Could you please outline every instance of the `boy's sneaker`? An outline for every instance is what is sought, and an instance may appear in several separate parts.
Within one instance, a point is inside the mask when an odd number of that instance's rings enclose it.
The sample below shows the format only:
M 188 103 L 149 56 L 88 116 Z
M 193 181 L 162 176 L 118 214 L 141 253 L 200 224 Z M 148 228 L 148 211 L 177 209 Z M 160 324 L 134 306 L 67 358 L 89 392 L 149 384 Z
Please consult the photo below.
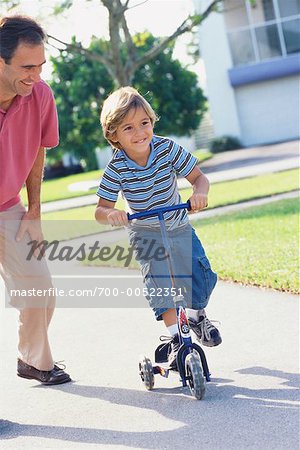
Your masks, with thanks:
M 168 354 L 168 359 L 169 369 L 176 370 L 177 370 L 177 360 L 176 360 L 178 352 L 180 347 L 179 338 L 179 337 L 177 333 L 172 339 L 170 343 L 170 350 Z
M 219 331 L 206 316 L 205 310 L 200 310 L 199 313 L 198 321 L 193 319 L 189 318 L 189 323 L 192 330 L 196 335 L 199 341 L 205 346 L 212 347 L 217 346 L 222 343 L 222 339 Z

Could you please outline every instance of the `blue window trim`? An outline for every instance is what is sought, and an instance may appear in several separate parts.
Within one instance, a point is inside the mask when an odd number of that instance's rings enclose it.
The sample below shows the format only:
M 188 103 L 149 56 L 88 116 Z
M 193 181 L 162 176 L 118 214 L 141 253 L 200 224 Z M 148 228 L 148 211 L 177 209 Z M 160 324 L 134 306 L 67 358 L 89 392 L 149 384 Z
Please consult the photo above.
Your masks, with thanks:
M 300 53 L 289 55 L 288 56 L 255 64 L 233 68 L 228 70 L 229 77 L 232 88 L 233 87 L 274 79 L 294 75 L 300 74 Z

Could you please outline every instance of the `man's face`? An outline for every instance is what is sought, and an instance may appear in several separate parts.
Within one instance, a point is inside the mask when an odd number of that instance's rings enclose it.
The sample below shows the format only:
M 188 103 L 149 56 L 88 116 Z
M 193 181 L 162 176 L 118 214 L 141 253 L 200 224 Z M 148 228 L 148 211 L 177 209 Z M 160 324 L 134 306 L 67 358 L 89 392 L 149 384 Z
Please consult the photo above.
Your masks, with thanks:
M 42 70 L 42 66 L 45 62 L 45 58 L 44 45 L 31 45 L 23 43 L 20 43 L 17 48 L 9 64 L 6 64 L 4 60 L 0 57 L 0 79 L 1 93 L 13 97 L 17 95 L 26 96 L 31 94 L 34 83 L 40 81 L 40 74 Z

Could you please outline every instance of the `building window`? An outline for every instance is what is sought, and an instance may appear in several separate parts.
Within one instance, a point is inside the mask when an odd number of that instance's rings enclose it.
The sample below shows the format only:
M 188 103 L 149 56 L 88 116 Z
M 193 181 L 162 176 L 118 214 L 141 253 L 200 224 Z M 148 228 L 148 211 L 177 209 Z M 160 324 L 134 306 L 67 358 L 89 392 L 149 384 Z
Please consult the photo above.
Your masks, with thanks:
M 225 22 L 228 32 L 228 38 L 234 66 L 249 64 L 267 60 L 274 58 L 279 58 L 295 52 L 300 52 L 300 0 L 224 0 L 224 16 Z
M 286 50 L 288 54 L 293 53 L 300 52 L 300 41 L 299 37 L 300 23 L 300 19 L 296 19 L 296 20 L 287 21 L 282 24 L 284 38 L 285 42 Z
M 250 31 L 248 30 L 239 31 L 233 32 L 229 34 L 229 39 L 231 50 L 234 65 L 246 64 L 250 62 L 255 62 L 255 57 Z
M 279 9 L 280 16 L 283 18 L 299 14 L 300 6 L 300 0 L 277 0 Z
M 259 60 L 263 60 L 275 57 L 281 55 L 280 38 L 279 40 L 278 30 L 276 25 L 262 26 L 264 27 L 255 28 L 255 33 L 259 56 Z
M 253 4 L 251 8 L 251 18 L 253 23 L 259 23 L 266 22 L 271 20 L 275 20 L 275 14 L 274 5 L 272 0 L 263 0 Z

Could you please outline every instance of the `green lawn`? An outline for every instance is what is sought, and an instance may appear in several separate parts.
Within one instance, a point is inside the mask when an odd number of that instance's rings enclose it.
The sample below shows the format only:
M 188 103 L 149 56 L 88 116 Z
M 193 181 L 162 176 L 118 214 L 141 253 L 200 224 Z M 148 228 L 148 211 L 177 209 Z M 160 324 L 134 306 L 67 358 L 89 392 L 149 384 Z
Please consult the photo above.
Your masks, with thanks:
M 108 231 L 108 226 L 99 224 L 94 220 L 86 220 L 74 219 L 74 221 L 69 219 L 67 220 L 59 220 L 43 221 L 43 234 L 45 239 L 49 241 L 57 240 L 59 241 L 63 241 L 71 239 L 95 234 L 100 233 L 103 231 Z
M 267 196 L 299 189 L 299 169 L 293 169 L 286 171 L 262 175 L 243 179 L 217 183 L 211 185 L 209 195 L 209 208 L 237 203 L 248 200 Z M 179 191 L 184 201 L 189 198 L 192 192 L 190 188 Z
M 210 208 L 243 201 L 283 192 L 287 192 L 299 188 L 298 169 L 258 176 L 245 179 L 219 183 L 211 185 L 209 197 L 209 206 Z M 43 214 L 43 220 L 73 220 L 94 220 L 94 216 L 95 206 L 94 206 L 83 207 L 47 213 Z M 185 189 L 181 191 L 183 201 L 186 201 L 191 194 L 191 189 Z M 76 236 L 74 227 L 70 227 L 70 237 Z M 123 200 L 119 200 L 116 207 L 124 208 L 124 204 Z M 95 204 L 96 206 L 97 198 L 95 194 Z
M 299 266 L 298 255 L 298 199 L 291 199 L 241 211 L 242 212 L 192 222 L 205 247 L 213 266 L 218 273 L 220 279 L 233 281 L 246 284 L 261 286 L 294 293 L 299 292 L 298 270 Z M 209 206 L 214 207 L 224 205 L 294 190 L 299 188 L 298 169 L 282 172 L 215 184 L 211 186 Z M 82 236 L 103 231 L 112 228 L 97 224 L 94 219 L 95 205 L 67 210 L 43 214 L 45 234 L 47 239 L 69 239 L 73 237 Z M 185 189 L 181 191 L 184 202 L 191 194 L 191 189 Z M 109 264 L 114 265 L 123 264 L 113 259 Z M 127 242 L 120 242 L 115 245 L 127 246 Z M 117 206 L 121 208 L 124 206 L 120 200 Z M 131 267 L 138 267 L 134 260 Z M 95 195 L 95 204 L 97 200 Z
M 200 221 L 193 224 L 206 249 L 212 264 L 216 268 L 220 279 L 229 280 L 242 283 L 286 291 L 294 293 L 299 292 L 299 256 L 298 251 L 299 239 L 299 199 L 289 199 L 254 208 L 250 208 L 241 212 Z
M 103 170 L 96 170 L 90 172 L 77 174 L 68 176 L 61 178 L 50 180 L 45 180 L 42 184 L 42 190 L 41 197 L 42 203 L 64 199 L 69 198 L 77 197 L 92 194 L 96 190 L 70 192 L 68 188 L 70 184 L 76 183 L 84 181 L 89 181 L 96 180 L 96 186 L 102 175 Z M 24 187 L 21 192 L 21 196 L 25 204 L 27 201 L 26 190 Z
M 277 201 L 264 206 L 250 208 L 240 212 L 194 222 L 192 222 L 204 246 L 214 268 L 218 273 L 220 279 L 295 293 L 299 293 L 298 227 L 299 223 L 298 210 L 298 199 Z M 109 265 L 124 267 L 124 262 L 120 262 L 115 259 L 110 261 Z M 127 248 L 127 242 L 118 242 L 112 246 L 118 245 Z M 108 265 L 108 262 L 97 261 L 92 265 Z M 133 260 L 129 268 L 138 268 L 137 262 Z
M 72 192 L 67 188 L 71 184 L 76 183 L 84 181 L 96 181 L 95 186 L 97 186 L 100 179 L 103 173 L 103 169 L 99 170 L 78 174 L 68 176 L 61 178 L 50 180 L 45 180 L 42 184 L 42 191 L 41 195 L 42 203 L 58 200 L 88 195 L 92 194 L 96 191 L 96 187 L 87 191 L 80 191 Z M 202 150 L 198 150 L 193 153 L 198 159 L 200 163 L 212 157 L 212 153 L 208 151 Z M 27 202 L 26 190 L 24 187 L 21 192 L 21 196 L 26 205 Z
M 213 153 L 205 149 L 200 149 L 193 152 L 193 155 L 198 159 L 199 163 L 200 163 L 207 160 L 212 158 L 213 154 Z

